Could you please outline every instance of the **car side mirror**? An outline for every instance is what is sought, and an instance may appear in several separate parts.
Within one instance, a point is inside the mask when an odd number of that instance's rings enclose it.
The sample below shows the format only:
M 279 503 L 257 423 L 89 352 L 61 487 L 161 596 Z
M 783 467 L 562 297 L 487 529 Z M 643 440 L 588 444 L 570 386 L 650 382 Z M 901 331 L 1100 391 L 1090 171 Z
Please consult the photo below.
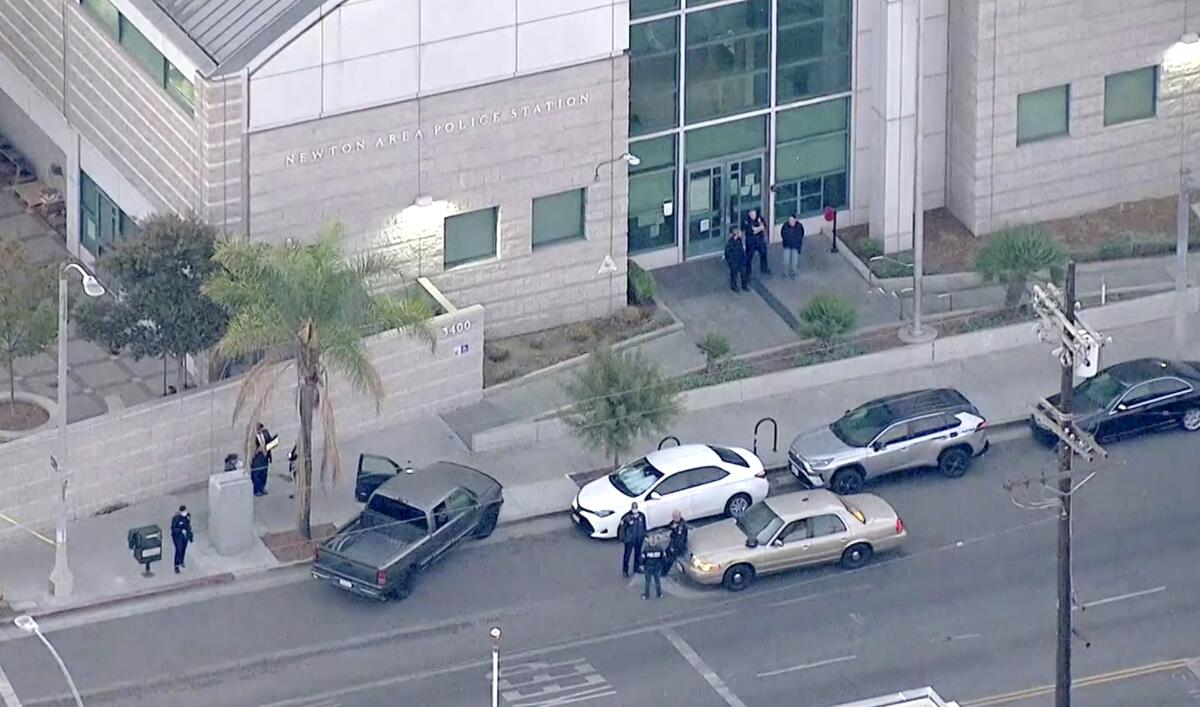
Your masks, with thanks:
M 758 546 L 758 541 L 754 538 L 748 538 L 745 544 L 747 548 L 754 548 Z
M 784 544 L 783 540 L 779 539 L 776 540 L 772 542 L 772 546 L 777 547 L 782 547 Z
M 653 500 L 661 500 L 662 497 L 660 493 L 656 491 L 649 493 L 648 499 Z
M 886 445 L 882 442 L 876 442 L 872 444 L 872 450 L 878 452 L 884 449 Z
M 1123 403 L 1117 405 L 1116 410 L 1124 412 L 1123 411 L 1127 410 L 1127 406 Z

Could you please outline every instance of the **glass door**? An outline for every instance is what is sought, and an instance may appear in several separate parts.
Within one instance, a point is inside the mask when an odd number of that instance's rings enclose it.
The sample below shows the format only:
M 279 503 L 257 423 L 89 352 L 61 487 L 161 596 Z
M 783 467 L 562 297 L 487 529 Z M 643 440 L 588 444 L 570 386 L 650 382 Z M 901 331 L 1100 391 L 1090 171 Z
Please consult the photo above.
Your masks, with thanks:
M 725 236 L 723 226 L 725 206 L 725 165 L 713 165 L 706 167 L 693 169 L 688 172 L 687 193 L 688 227 L 685 245 L 685 258 L 721 251 L 724 246 Z
M 686 193 L 688 224 L 685 245 L 685 259 L 721 251 L 732 227 L 741 224 L 750 209 L 756 209 L 762 214 L 763 194 L 763 155 L 752 156 L 689 169 Z

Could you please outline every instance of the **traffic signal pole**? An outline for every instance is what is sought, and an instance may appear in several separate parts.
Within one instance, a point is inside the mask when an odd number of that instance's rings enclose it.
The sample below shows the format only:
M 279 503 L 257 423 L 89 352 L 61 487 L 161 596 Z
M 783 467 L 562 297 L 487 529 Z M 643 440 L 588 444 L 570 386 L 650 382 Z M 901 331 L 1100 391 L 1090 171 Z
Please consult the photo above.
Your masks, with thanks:
M 1073 603 L 1072 570 L 1072 466 L 1074 451 L 1064 440 L 1058 443 L 1060 511 L 1058 525 L 1057 571 L 1057 637 L 1055 703 L 1056 707 L 1071 707 L 1072 615 Z M 1062 368 L 1058 409 L 1068 421 L 1073 410 L 1074 371 L 1072 356 L 1068 356 L 1064 346 L 1064 355 L 1060 357 Z M 1075 325 L 1076 269 L 1074 261 L 1067 265 L 1063 314 L 1069 325 Z

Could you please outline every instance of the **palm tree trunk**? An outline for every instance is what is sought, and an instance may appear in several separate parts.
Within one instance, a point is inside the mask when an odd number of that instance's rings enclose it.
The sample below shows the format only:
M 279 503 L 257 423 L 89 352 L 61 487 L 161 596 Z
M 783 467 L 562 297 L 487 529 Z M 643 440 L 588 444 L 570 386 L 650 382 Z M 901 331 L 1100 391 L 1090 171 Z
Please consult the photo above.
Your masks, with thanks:
M 177 357 L 177 392 L 181 394 L 184 392 L 187 386 L 187 378 L 186 355 L 181 355 Z
M 10 415 L 15 416 L 15 367 L 14 363 L 15 359 L 10 357 L 8 360 L 8 368 L 10 388 L 9 406 L 10 410 Z
M 311 513 L 313 456 L 312 451 L 313 418 L 317 400 L 317 386 L 314 376 L 304 373 L 300 379 L 299 403 L 300 427 L 296 489 L 297 513 L 297 531 L 306 539 L 311 539 Z
M 1013 281 L 1008 284 L 1006 288 L 1005 307 L 1012 310 L 1018 306 L 1025 289 L 1025 281 Z

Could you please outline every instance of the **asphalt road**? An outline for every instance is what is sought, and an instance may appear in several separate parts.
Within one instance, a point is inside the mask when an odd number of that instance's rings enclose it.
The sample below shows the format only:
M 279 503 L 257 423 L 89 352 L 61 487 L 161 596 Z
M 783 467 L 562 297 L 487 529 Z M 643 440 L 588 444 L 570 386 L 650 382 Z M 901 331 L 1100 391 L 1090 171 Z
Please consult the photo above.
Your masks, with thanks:
M 946 480 L 930 472 L 877 482 L 872 489 L 898 508 L 911 534 L 907 548 L 855 573 L 829 567 L 767 578 L 739 595 L 670 580 L 664 600 L 644 602 L 636 585 L 618 574 L 620 547 L 581 538 L 558 520 L 502 531 L 491 541 L 464 547 L 423 577 L 410 600 L 379 606 L 300 577 L 279 579 L 272 586 L 85 625 L 46 625 L 90 705 L 170 705 L 174 707 L 466 707 L 489 703 L 490 626 L 502 626 L 501 704 L 511 707 L 558 705 L 825 706 L 928 684 L 967 707 L 1052 704 L 1055 589 L 1055 527 L 1051 511 L 1016 507 L 1002 483 L 1053 470 L 1052 453 L 1024 440 L 998 445 L 961 480 Z M 1200 698 L 1200 601 L 1194 589 L 1199 577 L 1200 436 L 1172 433 L 1111 445 L 1112 455 L 1076 496 L 1074 569 L 1078 602 L 1075 676 L 1084 679 L 1075 702 L 1089 706 L 1186 705 Z M 25 638 L 0 641 L 0 663 L 24 705 L 69 704 L 57 668 L 39 643 Z

